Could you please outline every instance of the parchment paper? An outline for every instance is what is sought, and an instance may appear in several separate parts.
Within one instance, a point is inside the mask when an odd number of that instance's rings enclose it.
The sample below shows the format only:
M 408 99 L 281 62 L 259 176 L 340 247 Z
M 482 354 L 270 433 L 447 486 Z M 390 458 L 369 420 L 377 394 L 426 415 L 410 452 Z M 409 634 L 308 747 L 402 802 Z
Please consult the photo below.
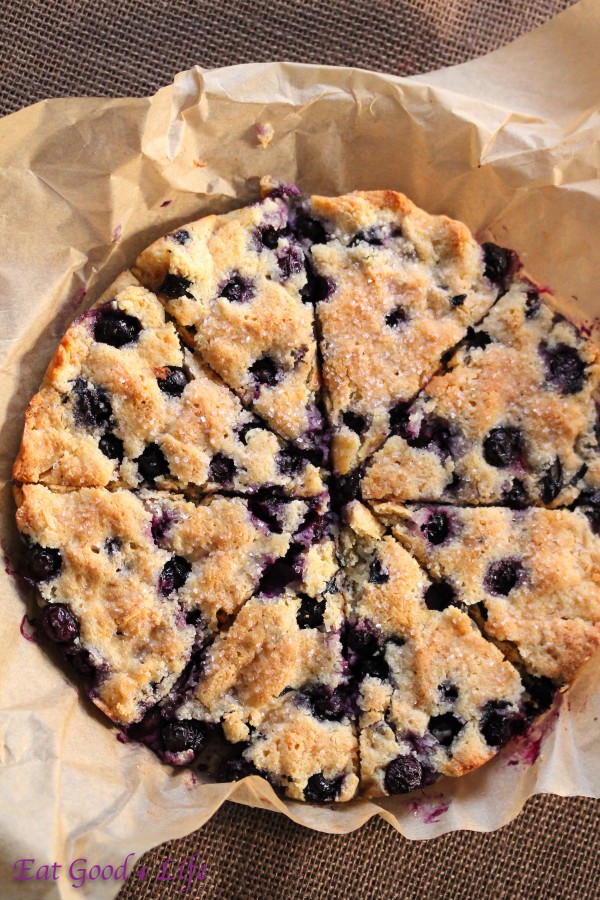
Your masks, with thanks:
M 72 888 L 67 866 L 79 856 L 106 866 L 198 828 L 228 799 L 272 809 L 314 829 L 334 833 L 349 832 L 379 814 L 410 839 L 430 838 L 454 829 L 492 830 L 510 821 L 534 792 L 600 797 L 600 657 L 590 660 L 560 706 L 525 740 L 504 750 L 492 763 L 457 781 L 448 779 L 415 796 L 317 809 L 279 800 L 266 782 L 255 777 L 237 785 L 201 785 L 186 771 L 171 771 L 144 748 L 117 743 L 114 729 L 78 691 L 58 664 L 18 632 L 26 607 L 36 616 L 32 593 L 10 573 L 18 555 L 9 472 L 20 439 L 24 411 L 62 334 L 74 316 L 94 301 L 145 245 L 171 228 L 210 211 L 223 211 L 255 199 L 258 179 L 263 174 L 297 182 L 305 193 L 337 194 L 354 189 L 391 188 L 402 190 L 422 207 L 464 219 L 477 234 L 516 248 L 533 277 L 555 290 L 557 306 L 592 329 L 600 312 L 600 140 L 600 1 L 587 0 L 507 48 L 471 63 L 408 80 L 358 70 L 277 63 L 185 72 L 150 99 L 74 99 L 45 101 L 0 121 L 0 283 L 2 544 L 7 570 L 0 575 L 0 887 L 2 897 L 113 897 L 122 883 L 109 880 Z M 35 865 L 62 863 L 58 882 L 12 882 L 12 864 L 21 858 L 35 858 Z M 258 141 L 257 124 L 271 123 L 275 136 L 265 149 Z

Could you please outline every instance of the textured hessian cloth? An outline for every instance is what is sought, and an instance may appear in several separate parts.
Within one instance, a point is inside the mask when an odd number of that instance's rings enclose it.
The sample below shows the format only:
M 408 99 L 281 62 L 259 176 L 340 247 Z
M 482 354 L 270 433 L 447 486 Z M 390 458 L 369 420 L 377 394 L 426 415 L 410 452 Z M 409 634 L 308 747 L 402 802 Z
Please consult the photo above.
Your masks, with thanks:
M 143 96 L 170 82 L 176 73 L 196 63 L 208 68 L 246 62 L 281 60 L 361 67 L 408 75 L 458 63 L 500 47 L 571 5 L 571 0 L 395 0 L 116 0 L 4 0 L 0 25 L 0 114 L 5 114 L 44 98 L 80 95 L 111 96 Z M 253 900 L 339 898 L 436 898 L 492 898 L 498 900 L 600 897 L 599 810 L 597 801 L 540 796 L 532 799 L 516 822 L 492 834 L 457 832 L 429 842 L 407 842 L 382 820 L 374 819 L 353 835 L 342 837 L 313 833 L 276 814 L 226 804 L 202 830 L 145 854 L 146 880 L 129 880 L 118 900 L 160 900 L 185 896 Z M 156 882 L 163 860 L 183 861 L 198 851 L 207 867 L 207 879 L 182 896 L 182 882 Z

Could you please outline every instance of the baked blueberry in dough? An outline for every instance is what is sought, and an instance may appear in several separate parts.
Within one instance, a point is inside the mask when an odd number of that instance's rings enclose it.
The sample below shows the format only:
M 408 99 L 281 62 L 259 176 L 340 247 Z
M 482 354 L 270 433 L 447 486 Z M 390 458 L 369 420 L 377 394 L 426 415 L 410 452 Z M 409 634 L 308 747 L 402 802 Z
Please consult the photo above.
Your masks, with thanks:
M 600 405 L 598 352 L 525 276 L 515 253 L 490 242 L 479 245 L 463 223 L 425 212 L 394 191 L 359 192 L 336 198 L 302 198 L 296 186 L 264 180 L 260 201 L 230 213 L 182 225 L 140 254 L 134 267 L 68 329 L 26 414 L 22 445 L 14 467 L 17 526 L 23 538 L 23 575 L 39 590 L 39 629 L 77 672 L 92 700 L 122 729 L 121 738 L 142 741 L 169 765 L 199 765 L 219 782 L 260 775 L 287 798 L 316 804 L 395 795 L 426 787 L 442 776 L 457 777 L 483 764 L 548 708 L 600 644 Z

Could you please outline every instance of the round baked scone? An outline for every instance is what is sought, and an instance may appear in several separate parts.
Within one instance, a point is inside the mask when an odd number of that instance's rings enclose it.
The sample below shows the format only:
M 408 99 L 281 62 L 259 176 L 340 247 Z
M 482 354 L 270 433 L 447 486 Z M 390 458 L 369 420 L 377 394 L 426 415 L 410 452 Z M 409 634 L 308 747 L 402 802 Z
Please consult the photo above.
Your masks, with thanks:
M 191 765 L 219 782 L 260 775 L 291 800 L 321 803 L 404 793 L 480 767 L 548 708 L 600 644 L 600 356 L 592 343 L 546 304 L 549 299 L 522 273 L 516 253 L 489 243 L 479 245 L 464 223 L 428 214 L 395 191 L 356 192 L 339 198 L 302 198 L 296 187 L 264 180 L 261 199 L 248 207 L 181 226 L 150 246 L 100 299 L 68 328 L 27 411 L 22 443 L 14 468 L 17 525 L 24 542 L 22 574 L 38 590 L 40 630 L 79 674 L 91 699 L 119 728 L 121 741 L 141 741 L 169 765 Z

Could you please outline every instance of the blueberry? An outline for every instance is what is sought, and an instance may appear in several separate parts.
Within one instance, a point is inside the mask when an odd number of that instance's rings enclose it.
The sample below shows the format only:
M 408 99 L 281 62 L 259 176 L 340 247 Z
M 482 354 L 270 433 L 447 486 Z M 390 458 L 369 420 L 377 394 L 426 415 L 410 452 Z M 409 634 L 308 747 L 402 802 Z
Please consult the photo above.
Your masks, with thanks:
M 428 724 L 428 730 L 441 745 L 448 748 L 465 726 L 465 721 L 450 712 L 431 717 Z
M 237 431 L 237 436 L 240 442 L 245 446 L 247 445 L 247 439 L 249 432 L 253 430 L 261 427 L 255 419 L 251 421 L 243 424 Z
M 185 583 L 192 569 L 190 562 L 183 557 L 175 555 L 165 563 L 159 577 L 159 582 L 158 586 L 160 593 L 164 596 L 168 596 L 173 592 L 179 590 Z
M 381 649 L 382 643 L 382 639 L 379 632 L 370 620 L 366 619 L 360 619 L 357 623 L 346 622 L 345 633 L 345 642 L 350 649 L 360 656 L 371 656 L 377 653 Z
M 335 477 L 331 491 L 332 501 L 336 506 L 341 507 L 349 503 L 357 497 L 359 492 L 360 479 L 362 473 L 360 467 L 345 475 Z
M 259 229 L 258 238 L 262 246 L 272 250 L 276 250 L 280 238 L 286 236 L 288 229 L 277 229 L 272 226 L 267 225 Z
M 507 596 L 523 579 L 524 571 L 521 563 L 517 560 L 513 558 L 505 558 L 491 563 L 488 568 L 484 581 L 484 585 L 487 591 L 493 594 L 501 596 Z
M 160 547 L 167 533 L 175 520 L 173 513 L 166 509 L 162 509 L 158 512 L 153 514 L 151 524 L 151 532 L 154 543 Z
M 124 456 L 124 446 L 122 440 L 112 433 L 108 432 L 101 437 L 99 441 L 99 449 L 107 458 L 121 462 Z
M 236 472 L 236 466 L 234 461 L 230 458 L 220 453 L 216 453 L 212 459 L 209 468 L 209 480 L 222 484 L 226 484 L 231 482 Z
M 279 472 L 283 475 L 294 477 L 300 474 L 307 464 L 307 460 L 300 450 L 292 445 L 288 445 L 278 452 L 276 459 Z
M 467 297 L 467 294 L 458 294 L 451 298 L 450 302 L 453 307 L 458 307 L 462 306 Z
M 52 603 L 44 607 L 42 614 L 42 625 L 46 633 L 51 640 L 57 643 L 72 643 L 79 635 L 80 631 L 78 621 L 66 605 L 58 603 Z
M 430 543 L 434 545 L 438 545 L 444 542 L 447 538 L 450 532 L 450 527 L 447 515 L 443 512 L 439 510 L 430 514 L 428 520 L 419 528 Z
M 322 802 L 333 801 L 339 796 L 344 779 L 343 775 L 332 779 L 326 779 L 321 772 L 310 776 L 304 791 L 304 798 L 309 802 Z
M 330 279 L 316 274 L 313 264 L 309 257 L 305 258 L 305 266 L 307 282 L 301 289 L 300 293 L 303 301 L 309 303 L 317 303 L 325 300 L 335 292 L 335 283 Z
M 384 778 L 385 788 L 388 794 L 393 795 L 409 792 L 421 786 L 423 773 L 421 765 L 416 757 L 411 755 L 400 755 L 394 759 L 386 766 Z
M 225 297 L 229 302 L 245 303 L 252 299 L 254 292 L 254 288 L 253 284 L 250 280 L 243 277 L 239 273 L 234 275 L 231 279 L 222 286 L 219 292 L 219 296 Z
M 492 339 L 488 333 L 482 330 L 477 330 L 470 326 L 469 326 L 467 330 L 465 339 L 468 347 L 472 349 L 484 349 L 492 343 Z
M 194 296 L 189 290 L 192 282 L 183 276 L 178 276 L 174 274 L 168 273 L 161 284 L 158 288 L 158 292 L 163 294 L 170 299 L 177 299 L 184 296 L 194 300 Z
M 160 369 L 157 379 L 158 386 L 162 392 L 170 396 L 177 397 L 181 396 L 189 380 L 184 368 L 176 366 L 167 366 Z
M 250 372 L 253 378 L 258 385 L 272 387 L 278 383 L 280 375 L 278 367 L 275 361 L 269 357 L 262 357 L 254 362 L 250 368 Z
M 307 628 L 318 628 L 323 625 L 326 601 L 311 597 L 305 594 L 299 594 L 300 606 L 296 618 L 298 627 L 302 629 Z
M 450 427 L 449 423 L 441 417 L 433 415 L 425 415 L 421 420 L 417 434 L 412 433 L 410 429 L 410 424 L 407 425 L 406 433 L 402 435 L 410 446 L 421 449 L 426 448 L 431 451 L 437 451 L 441 456 L 445 457 L 451 453 L 451 445 L 452 441 Z
M 307 704 L 313 716 L 322 721 L 341 721 L 344 717 L 353 715 L 356 698 L 356 692 L 351 685 L 341 685 L 333 690 L 323 685 L 317 684 L 306 695 L 300 695 L 301 702 Z
M 142 454 L 136 460 L 139 472 L 143 479 L 148 481 L 152 481 L 158 477 L 169 473 L 169 466 L 167 460 L 159 446 L 155 443 L 151 443 L 146 446 Z
M 358 671 L 358 677 L 363 678 L 368 676 L 384 680 L 388 678 L 390 671 L 389 666 L 385 658 L 384 651 L 381 651 L 361 661 Z
M 236 782 L 248 776 L 261 774 L 254 764 L 241 756 L 223 761 L 220 767 L 219 772 L 217 777 L 218 781 L 232 782 Z
M 74 401 L 74 416 L 77 423 L 87 428 L 104 427 L 109 423 L 112 417 L 112 409 L 109 397 L 106 391 L 99 387 L 88 383 L 82 378 L 77 378 L 73 383 Z
M 376 558 L 372 560 L 369 569 L 369 582 L 378 585 L 387 583 L 389 580 L 389 574 L 381 562 L 381 561 Z
M 302 211 L 297 214 L 294 230 L 299 238 L 308 241 L 312 244 L 322 244 L 327 242 L 327 233 L 321 222 L 310 216 L 306 212 Z
M 362 435 L 368 426 L 366 417 L 351 411 L 347 411 L 342 414 L 342 421 L 344 425 L 357 434 Z
M 190 235 L 188 231 L 184 229 L 181 229 L 175 232 L 174 232 L 169 235 L 170 239 L 181 245 L 185 244 L 190 238 Z
M 398 306 L 386 315 L 385 319 L 386 325 L 395 330 L 399 329 L 407 320 L 407 315 L 406 310 L 399 306 Z
M 555 500 L 561 492 L 563 485 L 563 480 L 562 465 L 560 460 L 557 456 L 540 481 L 540 489 L 542 502 L 548 504 Z
M 295 551 L 292 547 L 285 557 L 277 560 L 265 567 L 256 590 L 257 594 L 269 597 L 274 597 L 282 594 L 287 586 L 297 581 L 299 576 L 297 569 L 297 559 Z
M 550 707 L 552 703 L 558 687 L 547 676 L 536 676 L 526 672 L 522 672 L 521 677 L 522 683 L 531 699 L 531 713 L 535 715 L 539 715 Z
M 549 380 L 555 384 L 561 394 L 568 395 L 580 392 L 583 388 L 585 376 L 585 364 L 579 355 L 576 349 L 563 343 L 559 343 L 550 349 L 545 343 L 540 346 L 540 351 L 545 361 Z
M 404 436 L 407 431 L 409 424 L 409 405 L 402 401 L 389 410 L 389 425 L 391 434 L 396 435 Z
M 283 279 L 288 279 L 293 276 L 300 273 L 304 267 L 304 253 L 298 245 L 290 244 L 278 252 L 277 257 L 278 265 Z
M 106 667 L 102 668 L 97 667 L 89 651 L 82 648 L 76 648 L 66 647 L 65 657 L 78 674 L 87 679 L 94 677 L 99 680 L 107 671 Z
M 278 514 L 281 509 L 281 504 L 266 498 L 259 498 L 253 497 L 248 500 L 248 507 L 250 512 L 254 517 L 268 525 L 270 531 L 276 534 L 281 534 L 283 530 Z
M 527 290 L 525 310 L 525 318 L 528 319 L 535 317 L 541 306 L 541 302 L 539 294 L 535 289 Z
M 195 756 L 201 751 L 206 742 L 207 734 L 206 726 L 199 722 L 192 720 L 181 720 L 164 725 L 161 730 L 161 741 L 164 750 L 175 754 L 192 750 Z
M 447 581 L 433 582 L 426 590 L 424 597 L 426 605 L 429 610 L 442 611 L 451 605 L 455 605 L 456 594 L 454 589 Z
M 486 242 L 482 245 L 484 256 L 484 273 L 485 277 L 495 284 L 501 287 L 506 287 L 516 260 L 516 256 L 512 251 L 490 242 Z
M 382 227 L 375 226 L 371 228 L 358 231 L 350 241 L 348 245 L 349 247 L 353 247 L 362 242 L 366 243 L 372 246 L 380 246 L 383 244 L 385 233 Z
M 528 498 L 526 489 L 522 481 L 518 479 L 514 479 L 509 490 L 504 492 L 502 499 L 505 505 L 512 509 L 524 509 L 528 504 Z
M 511 427 L 498 427 L 491 430 L 484 440 L 483 445 L 483 454 L 486 461 L 492 466 L 499 468 L 505 468 L 518 460 L 522 452 L 522 437 L 519 429 Z
M 40 544 L 32 544 L 27 549 L 28 574 L 31 579 L 36 582 L 45 582 L 55 577 L 60 573 L 62 566 L 62 555 L 58 549 L 42 547 Z
M 459 690 L 457 686 L 448 680 L 446 680 L 437 687 L 442 701 L 450 704 L 454 704 L 458 698 L 459 694 Z
M 295 184 L 280 182 L 273 187 L 268 193 L 267 197 L 274 199 L 285 199 L 283 200 L 299 198 L 301 195 L 301 191 Z
M 97 316 L 94 327 L 94 337 L 97 342 L 102 343 L 118 348 L 130 343 L 136 342 L 142 330 L 142 325 L 138 318 L 125 313 L 118 309 L 104 307 Z
M 590 507 L 583 510 L 588 520 L 590 527 L 592 531 L 595 535 L 600 535 L 600 509 L 597 507 Z
M 488 745 L 495 748 L 499 747 L 507 743 L 510 739 L 524 730 L 525 724 L 524 717 L 505 700 L 490 700 L 484 705 L 479 726 L 482 734 Z
M 106 540 L 104 546 L 106 551 L 109 556 L 114 556 L 120 549 L 122 545 L 121 539 L 117 537 L 113 537 Z

